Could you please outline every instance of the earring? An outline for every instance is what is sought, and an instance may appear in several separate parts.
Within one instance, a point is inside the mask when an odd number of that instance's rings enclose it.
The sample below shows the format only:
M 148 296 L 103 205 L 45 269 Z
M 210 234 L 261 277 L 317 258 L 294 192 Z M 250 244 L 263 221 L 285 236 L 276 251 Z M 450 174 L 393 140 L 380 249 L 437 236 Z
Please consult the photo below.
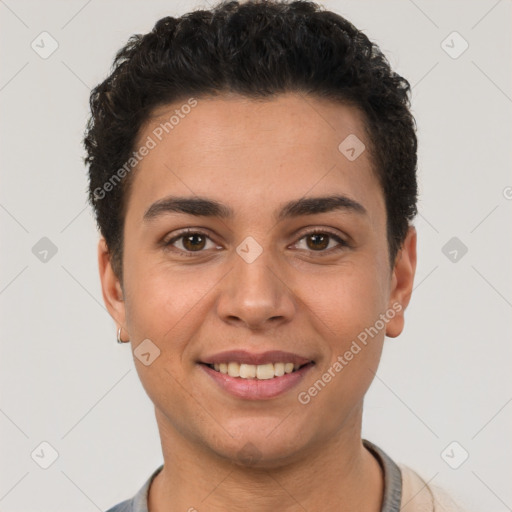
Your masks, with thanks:
M 117 342 L 121 344 L 121 343 L 125 343 L 129 342 L 129 340 L 125 341 L 124 342 L 121 338 L 121 327 L 119 327 L 117 333 Z

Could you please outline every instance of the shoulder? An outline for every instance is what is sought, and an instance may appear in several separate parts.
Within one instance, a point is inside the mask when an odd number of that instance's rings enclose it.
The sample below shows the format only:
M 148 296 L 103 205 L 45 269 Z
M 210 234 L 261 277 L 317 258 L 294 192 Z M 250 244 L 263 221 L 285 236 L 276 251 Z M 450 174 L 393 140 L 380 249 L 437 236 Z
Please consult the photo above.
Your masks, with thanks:
M 398 464 L 402 474 L 402 487 L 401 512 L 425 512 L 429 511 L 450 512 L 468 512 L 452 499 L 445 490 L 435 485 L 427 483 L 420 475 L 410 468 L 402 464 Z
M 152 482 L 156 476 L 163 468 L 163 463 L 152 473 L 135 495 L 131 498 L 121 502 L 106 511 L 107 512 L 148 512 L 148 493 Z

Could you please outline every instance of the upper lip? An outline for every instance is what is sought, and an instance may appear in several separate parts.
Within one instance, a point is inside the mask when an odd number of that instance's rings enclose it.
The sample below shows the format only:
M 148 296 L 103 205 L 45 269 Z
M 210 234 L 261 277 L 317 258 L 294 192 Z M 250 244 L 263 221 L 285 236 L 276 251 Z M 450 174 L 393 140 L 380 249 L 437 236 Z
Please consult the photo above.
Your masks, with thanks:
M 280 362 L 285 363 L 292 363 L 295 365 L 303 365 L 314 361 L 311 360 L 293 353 L 276 350 L 268 351 L 260 353 L 251 353 L 244 350 L 232 350 L 228 351 L 224 351 L 204 358 L 199 362 L 206 364 L 216 364 L 233 362 L 237 362 L 243 364 L 259 365 L 263 364 Z

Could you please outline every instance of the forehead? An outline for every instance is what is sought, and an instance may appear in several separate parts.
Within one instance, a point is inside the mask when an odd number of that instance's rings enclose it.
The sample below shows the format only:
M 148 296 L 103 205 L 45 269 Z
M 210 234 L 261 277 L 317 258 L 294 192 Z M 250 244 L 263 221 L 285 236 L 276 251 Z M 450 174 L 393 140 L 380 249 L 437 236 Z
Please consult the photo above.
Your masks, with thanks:
M 276 201 L 282 203 L 284 196 L 294 199 L 310 194 L 323 195 L 340 192 L 360 201 L 373 193 L 377 209 L 384 207 L 377 180 L 373 173 L 368 141 L 362 113 L 354 107 L 299 94 L 287 93 L 270 99 L 258 100 L 232 95 L 185 100 L 160 107 L 153 112 L 140 129 L 136 146 L 151 145 L 152 149 L 137 163 L 129 201 L 138 210 L 167 195 L 206 196 L 232 205 L 235 210 L 243 210 L 258 205 L 261 210 Z
M 145 135 L 152 135 L 157 143 L 168 142 L 172 139 L 186 150 L 194 147 L 201 152 L 203 146 L 207 152 L 251 149 L 257 146 L 261 150 L 276 147 L 283 149 L 290 147 L 310 152 L 314 150 L 337 154 L 338 144 L 346 135 L 353 134 L 357 135 L 362 139 L 366 137 L 363 113 L 355 107 L 297 93 L 280 94 L 272 98 L 252 99 L 231 93 L 215 97 L 207 97 L 193 100 L 189 99 L 156 108 L 150 115 L 139 131 L 138 144 L 143 143 Z M 190 107 L 192 100 L 195 106 Z

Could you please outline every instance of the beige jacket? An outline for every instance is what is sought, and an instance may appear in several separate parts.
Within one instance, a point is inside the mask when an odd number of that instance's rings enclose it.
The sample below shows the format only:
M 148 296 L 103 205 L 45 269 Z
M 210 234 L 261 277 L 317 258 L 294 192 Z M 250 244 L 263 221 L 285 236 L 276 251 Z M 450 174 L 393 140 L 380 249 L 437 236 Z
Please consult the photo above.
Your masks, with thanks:
M 398 465 L 402 473 L 402 495 L 400 512 L 469 512 L 459 506 L 443 489 L 427 483 L 414 471 L 410 468 L 399 463 Z

